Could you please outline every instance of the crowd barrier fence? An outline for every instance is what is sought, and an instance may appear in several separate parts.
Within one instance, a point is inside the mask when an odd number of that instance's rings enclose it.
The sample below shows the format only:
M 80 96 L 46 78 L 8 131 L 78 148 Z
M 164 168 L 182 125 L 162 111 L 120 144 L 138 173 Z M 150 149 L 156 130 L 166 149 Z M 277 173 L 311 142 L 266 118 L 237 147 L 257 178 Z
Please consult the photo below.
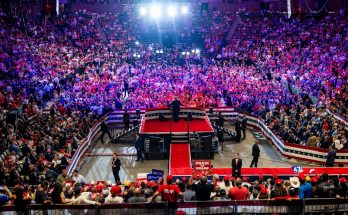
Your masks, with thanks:
M 348 199 L 305 199 L 303 200 L 247 200 L 237 201 L 233 200 L 217 201 L 191 202 L 169 203 L 146 203 L 132 204 L 128 203 L 118 204 L 104 204 L 100 206 L 92 205 L 40 205 L 34 204 L 28 206 L 28 214 L 43 214 L 56 215 L 85 214 L 106 215 L 110 214 L 149 215 L 166 215 L 185 214 L 189 215 L 200 214 L 294 214 L 298 215 L 311 214 L 348 214 Z M 11 215 L 16 214 L 14 206 L 1 206 L 1 214 L 6 215 Z

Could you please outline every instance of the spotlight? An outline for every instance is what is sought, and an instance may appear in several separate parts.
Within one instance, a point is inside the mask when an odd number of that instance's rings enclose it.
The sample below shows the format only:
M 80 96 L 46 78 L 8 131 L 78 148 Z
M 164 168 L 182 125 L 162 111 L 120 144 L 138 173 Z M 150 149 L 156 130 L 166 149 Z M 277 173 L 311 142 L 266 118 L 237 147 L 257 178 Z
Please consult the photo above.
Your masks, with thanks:
M 184 14 L 188 14 L 189 11 L 187 6 L 182 6 L 181 9 L 181 13 Z
M 163 50 L 162 49 L 159 51 L 162 55 L 163 54 Z
M 159 54 L 161 52 L 158 50 L 156 50 L 156 54 Z
M 168 16 L 173 17 L 177 16 L 176 15 L 176 7 L 172 6 L 170 6 L 167 8 L 167 12 Z
M 189 55 L 190 53 L 191 52 L 186 52 L 186 55 Z
M 192 53 L 196 52 L 194 51 L 196 50 L 192 50 Z
M 145 8 L 144 6 L 140 8 L 140 13 L 143 17 L 144 16 L 148 13 L 147 12 L 146 6 Z
M 139 45 L 139 41 L 136 41 L 135 44 L 136 45 L 138 46 Z
M 185 55 L 187 53 L 183 52 L 182 51 L 182 55 Z
M 135 58 L 137 56 L 134 52 L 133 57 Z
M 161 16 L 161 10 L 160 6 L 156 5 L 154 5 L 153 7 L 152 5 L 151 12 L 151 16 L 155 18 L 157 18 Z
M 140 58 L 140 54 L 138 54 L 137 57 Z
M 200 50 L 198 49 L 196 49 L 196 54 L 199 54 L 200 52 Z

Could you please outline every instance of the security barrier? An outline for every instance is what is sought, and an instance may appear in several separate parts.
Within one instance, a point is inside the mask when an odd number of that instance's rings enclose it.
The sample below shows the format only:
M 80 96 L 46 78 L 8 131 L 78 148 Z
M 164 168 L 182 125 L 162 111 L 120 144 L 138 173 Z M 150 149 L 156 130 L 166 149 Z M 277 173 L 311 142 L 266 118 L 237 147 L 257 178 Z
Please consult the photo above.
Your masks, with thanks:
M 166 215 L 185 214 L 189 215 L 202 214 L 294 214 L 298 215 L 305 214 L 348 214 L 348 199 L 306 199 L 304 200 L 284 200 L 280 201 L 276 200 L 255 200 L 235 201 L 231 200 L 221 201 L 195 202 L 171 203 L 165 203 L 125 204 L 107 204 L 99 206 L 91 205 L 50 205 L 46 206 L 40 205 L 29 205 L 28 214 L 42 214 L 59 215 L 82 214 L 109 215 L 113 214 L 146 215 Z M 14 206 L 2 206 L 1 209 L 3 215 L 12 215 L 16 214 Z

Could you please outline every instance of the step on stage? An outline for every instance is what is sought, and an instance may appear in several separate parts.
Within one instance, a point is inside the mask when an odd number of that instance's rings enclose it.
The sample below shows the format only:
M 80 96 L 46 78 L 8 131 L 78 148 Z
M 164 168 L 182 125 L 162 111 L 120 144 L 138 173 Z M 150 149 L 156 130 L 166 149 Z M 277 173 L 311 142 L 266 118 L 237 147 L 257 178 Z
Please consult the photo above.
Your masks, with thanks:
M 213 129 L 210 121 L 206 113 L 205 109 L 197 108 L 182 108 L 179 115 L 179 119 L 176 123 L 172 118 L 172 110 L 164 108 L 162 109 L 153 109 L 147 110 L 142 118 L 139 134 L 144 142 L 145 153 L 145 157 L 152 160 L 161 159 L 168 159 L 170 151 L 170 144 L 176 144 L 189 143 L 189 139 L 195 131 L 199 137 L 202 143 L 197 147 L 191 149 L 189 154 L 192 158 L 201 159 L 214 159 L 214 150 L 216 147 L 213 143 L 214 130 Z

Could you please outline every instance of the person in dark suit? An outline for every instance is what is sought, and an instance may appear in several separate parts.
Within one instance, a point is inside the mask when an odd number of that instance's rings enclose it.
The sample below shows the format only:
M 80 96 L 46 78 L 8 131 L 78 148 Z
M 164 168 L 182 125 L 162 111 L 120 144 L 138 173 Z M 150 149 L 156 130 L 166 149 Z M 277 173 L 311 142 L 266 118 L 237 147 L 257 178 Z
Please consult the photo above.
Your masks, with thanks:
M 239 157 L 239 153 L 237 153 L 235 158 L 233 159 L 232 160 L 232 176 L 235 177 L 239 177 L 239 178 L 241 177 L 241 173 L 242 161 Z
M 179 120 L 180 106 L 183 106 L 180 102 L 176 96 L 175 99 L 172 103 L 171 103 L 168 105 L 172 107 L 172 111 L 173 117 L 174 122 L 178 122 Z
M 116 153 L 113 154 L 112 167 L 112 171 L 115 179 L 115 183 L 118 184 L 120 184 L 120 180 L 119 173 L 121 165 L 121 162 Z
M 139 161 L 143 162 L 144 160 L 142 153 L 143 147 L 143 143 L 141 138 L 138 133 L 137 135 L 136 133 L 136 139 L 135 146 L 137 153 L 137 160 L 135 161 Z
M 236 137 L 236 142 L 240 142 L 241 136 L 241 128 L 239 119 L 238 116 L 235 123 Z
M 241 125 L 241 129 L 243 133 L 243 135 L 242 139 L 246 139 L 246 135 L 245 131 L 246 133 L 247 123 L 247 119 L 246 115 L 243 115 L 243 117 Z
M 102 121 L 100 126 L 101 128 L 102 133 L 101 136 L 101 142 L 104 143 L 104 135 L 107 134 L 108 134 L 110 140 L 112 140 L 112 138 L 108 127 L 105 121 Z
M 253 159 L 250 165 L 251 168 L 255 163 L 255 165 L 256 169 L 257 167 L 257 165 L 260 154 L 260 150 L 258 145 L 259 143 L 260 142 L 256 140 L 255 143 L 252 148 L 252 153 Z
M 224 119 L 221 113 L 222 112 L 219 112 L 217 121 L 216 122 L 217 126 L 222 127 L 224 126 Z
M 329 148 L 329 149 L 326 162 L 326 167 L 333 167 L 335 162 L 336 154 L 336 148 L 335 150 L 334 146 L 331 145 Z
M 123 121 L 125 126 L 125 130 L 128 130 L 129 129 L 130 121 L 130 116 L 127 110 L 126 109 L 123 115 Z

